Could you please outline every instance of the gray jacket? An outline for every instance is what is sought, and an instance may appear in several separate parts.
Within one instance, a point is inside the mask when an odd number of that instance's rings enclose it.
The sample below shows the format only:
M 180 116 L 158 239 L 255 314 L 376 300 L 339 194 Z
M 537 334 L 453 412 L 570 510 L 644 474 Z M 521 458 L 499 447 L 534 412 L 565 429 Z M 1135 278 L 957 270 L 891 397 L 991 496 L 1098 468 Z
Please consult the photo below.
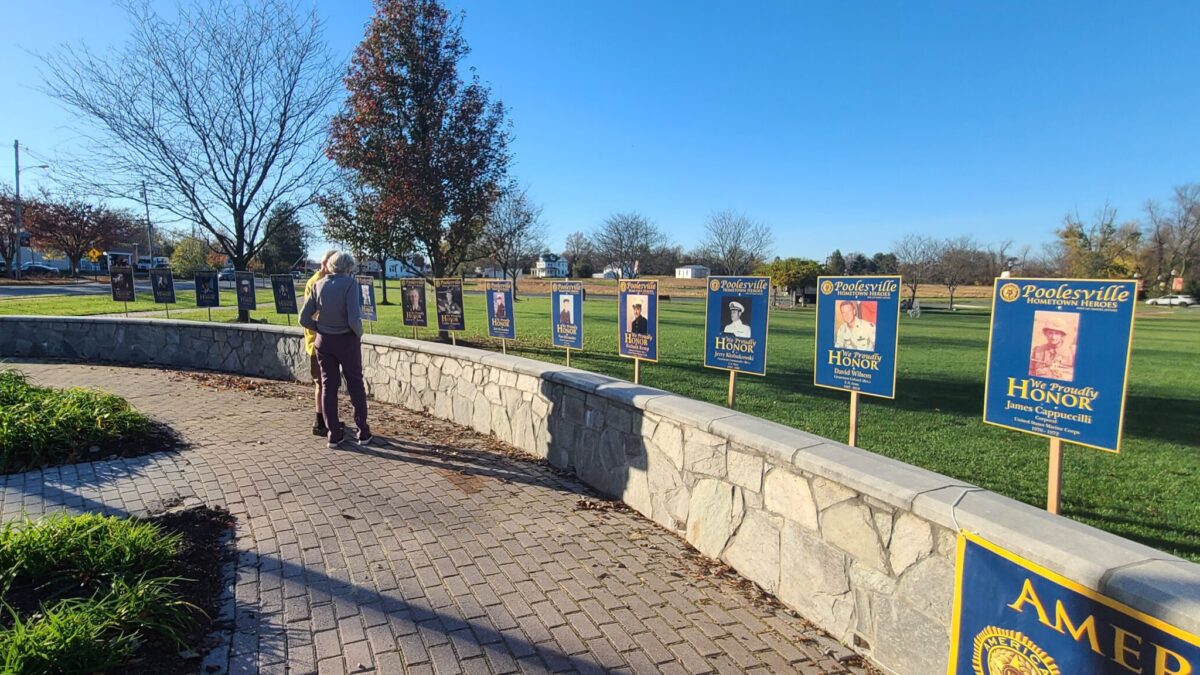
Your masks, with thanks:
M 326 335 L 352 333 L 362 336 L 363 330 L 359 289 L 357 281 L 351 276 L 346 274 L 334 274 L 326 277 L 317 283 L 312 294 L 308 296 L 300 313 L 299 321 L 302 326 L 318 333 Z

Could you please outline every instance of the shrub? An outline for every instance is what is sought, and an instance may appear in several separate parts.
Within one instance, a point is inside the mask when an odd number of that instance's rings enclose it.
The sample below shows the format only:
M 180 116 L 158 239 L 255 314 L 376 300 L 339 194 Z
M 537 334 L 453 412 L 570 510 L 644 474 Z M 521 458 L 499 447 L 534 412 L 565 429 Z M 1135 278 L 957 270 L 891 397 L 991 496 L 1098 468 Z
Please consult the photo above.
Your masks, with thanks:
M 0 472 L 12 472 L 50 463 L 62 463 L 76 456 L 80 450 L 95 445 L 109 445 L 118 441 L 148 434 L 151 427 L 149 419 L 132 409 L 125 400 L 118 396 L 77 388 L 58 390 L 35 387 L 29 384 L 24 375 L 16 371 L 0 371 Z

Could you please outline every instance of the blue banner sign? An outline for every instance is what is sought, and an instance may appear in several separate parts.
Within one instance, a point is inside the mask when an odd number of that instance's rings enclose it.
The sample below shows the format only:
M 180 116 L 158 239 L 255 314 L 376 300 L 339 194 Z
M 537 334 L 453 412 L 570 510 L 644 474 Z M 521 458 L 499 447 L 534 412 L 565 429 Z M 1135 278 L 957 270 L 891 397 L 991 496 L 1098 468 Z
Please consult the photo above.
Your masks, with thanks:
M 436 302 L 436 307 L 438 326 L 439 331 L 465 331 L 465 315 L 463 309 L 463 283 L 461 278 L 443 278 L 433 280 Z
M 1121 438 L 1136 292 L 1135 281 L 1000 278 L 995 282 L 984 407 L 985 423 L 1118 453 Z
M 237 271 L 234 273 L 235 279 L 235 290 L 237 302 L 237 306 L 239 310 L 257 310 L 256 297 L 256 282 L 254 273 L 247 271 Z
M 401 280 L 403 325 L 417 327 L 426 327 L 428 324 L 425 281 L 420 278 L 409 278 Z
M 218 275 L 217 271 L 196 271 L 194 279 L 196 302 L 197 307 L 206 307 L 208 308 L 220 306 L 220 297 Z
M 294 278 L 289 274 L 271 275 L 271 282 L 276 314 L 298 314 Z
M 619 352 L 622 357 L 636 358 L 653 362 L 658 360 L 657 341 L 658 327 L 657 288 L 657 280 L 623 279 L 619 281 L 618 305 L 619 339 Z
M 571 349 L 583 349 L 582 282 L 553 282 L 551 295 L 552 341 L 555 346 Z
M 973 534 L 964 532 L 958 539 L 949 675 L 1126 675 L 1133 673 L 1176 675 L 1196 672 L 1200 665 L 1200 638 L 1036 565 Z
M 704 366 L 759 375 L 766 375 L 766 360 L 770 283 L 769 277 L 727 277 L 715 276 L 708 279 L 705 337 L 706 345 Z
M 815 385 L 823 387 L 857 392 L 884 398 L 895 398 L 901 277 L 897 276 L 841 276 L 818 278 L 816 333 Z
M 176 299 L 172 272 L 168 269 L 154 269 L 149 272 L 154 302 L 158 304 L 176 304 Z
M 355 278 L 359 287 L 360 307 L 361 319 L 367 321 L 378 321 L 374 284 L 374 278 L 370 276 L 356 276 Z
M 127 267 L 112 267 L 110 270 L 110 284 L 111 296 L 113 301 L 132 302 L 136 300 L 133 269 Z
M 515 339 L 515 321 L 513 315 L 513 282 L 509 280 L 487 280 L 484 285 L 489 335 L 494 338 L 507 339 Z

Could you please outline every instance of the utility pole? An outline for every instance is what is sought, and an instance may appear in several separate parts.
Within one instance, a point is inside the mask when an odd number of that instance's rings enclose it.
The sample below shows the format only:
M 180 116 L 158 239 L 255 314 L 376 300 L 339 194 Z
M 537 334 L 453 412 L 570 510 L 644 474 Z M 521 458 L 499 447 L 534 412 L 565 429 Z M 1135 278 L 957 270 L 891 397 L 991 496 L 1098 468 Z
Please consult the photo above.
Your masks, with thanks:
M 22 208 L 20 192 L 20 170 L 19 141 L 14 139 L 15 177 L 15 226 L 16 230 L 15 245 L 16 243 L 14 270 L 15 278 L 19 281 L 22 261 L 21 245 L 22 231 Z
M 148 249 L 148 255 L 150 259 L 149 269 L 154 269 L 154 254 L 152 238 L 152 228 L 150 218 L 146 185 L 143 179 L 142 186 L 142 195 L 145 209 Z

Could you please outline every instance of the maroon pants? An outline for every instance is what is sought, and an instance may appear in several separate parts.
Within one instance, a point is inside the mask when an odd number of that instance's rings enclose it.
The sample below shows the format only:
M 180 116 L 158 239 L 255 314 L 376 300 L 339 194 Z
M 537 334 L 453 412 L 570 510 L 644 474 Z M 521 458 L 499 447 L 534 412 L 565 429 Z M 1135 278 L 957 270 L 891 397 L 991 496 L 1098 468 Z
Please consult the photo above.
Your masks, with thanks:
M 322 413 L 329 432 L 329 441 L 340 441 L 343 434 L 337 408 L 338 389 L 344 376 L 353 408 L 355 425 L 360 439 L 370 436 L 367 420 L 367 398 L 363 380 L 360 339 L 355 333 L 335 334 L 318 334 L 315 341 L 315 351 L 321 374 Z

